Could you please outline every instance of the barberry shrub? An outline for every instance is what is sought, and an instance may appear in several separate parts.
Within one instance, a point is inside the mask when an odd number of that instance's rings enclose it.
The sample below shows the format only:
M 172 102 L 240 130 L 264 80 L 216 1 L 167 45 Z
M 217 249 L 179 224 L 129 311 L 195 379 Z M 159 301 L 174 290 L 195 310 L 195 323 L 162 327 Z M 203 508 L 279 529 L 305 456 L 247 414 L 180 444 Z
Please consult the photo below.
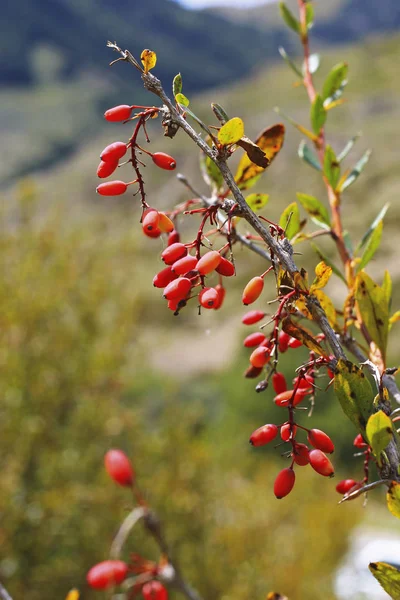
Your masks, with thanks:
M 365 458 L 359 480 L 347 479 L 335 484 L 343 503 L 355 499 L 376 487 L 386 488 L 387 506 L 394 516 L 400 519 L 400 449 L 395 427 L 396 411 L 393 406 L 400 398 L 394 377 L 397 371 L 387 361 L 388 332 L 400 317 L 399 311 L 391 315 L 391 278 L 387 270 L 378 285 L 365 270 L 379 248 L 386 208 L 381 210 L 360 241 L 352 240 L 342 221 L 341 203 L 368 163 L 369 151 L 365 152 L 354 166 L 345 162 L 357 139 L 352 137 L 343 149 L 333 149 L 327 137 L 328 116 L 343 103 L 349 68 L 343 61 L 326 74 L 320 90 L 315 87 L 313 75 L 319 67 L 319 56 L 310 53 L 309 31 L 314 21 L 313 5 L 307 0 L 298 0 L 299 16 L 295 16 L 282 1 L 279 5 L 284 20 L 298 37 L 304 55 L 301 69 L 282 48 L 281 54 L 310 101 L 310 123 L 303 124 L 287 119 L 304 137 L 299 146 L 299 156 L 322 182 L 326 191 L 326 202 L 300 190 L 276 223 L 260 212 L 269 201 L 268 193 L 248 193 L 282 150 L 286 130 L 282 122 L 267 126 L 253 143 L 245 134 L 245 125 L 239 117 L 230 117 L 218 103 L 212 103 L 213 124 L 205 124 L 193 111 L 184 93 L 180 74 L 173 79 L 173 100 L 169 98 L 160 82 L 151 72 L 157 61 L 152 50 L 143 50 L 140 63 L 128 50 L 121 50 L 114 42 L 107 45 L 140 72 L 145 88 L 162 102 L 157 106 L 120 105 L 105 111 L 106 121 L 135 124 L 127 142 L 112 142 L 101 154 L 98 176 L 105 179 L 121 167 L 133 169 L 135 179 L 105 181 L 96 188 L 100 195 L 115 196 L 131 191 L 139 197 L 143 235 L 165 239 L 159 271 L 156 267 L 153 282 L 170 310 L 177 316 L 184 310 L 219 310 L 223 305 L 229 278 L 236 275 L 235 251 L 240 246 L 263 257 L 268 265 L 263 272 L 254 273 L 243 289 L 242 304 L 246 307 L 258 301 L 262 308 L 247 310 L 242 319 L 243 325 L 256 327 L 245 336 L 244 347 L 250 349 L 247 379 L 259 379 L 255 391 L 264 393 L 272 384 L 274 402 L 283 415 L 278 423 L 261 424 L 250 436 L 252 446 L 276 445 L 286 462 L 270 486 L 278 500 L 295 493 L 295 481 L 302 476 L 303 466 L 328 479 L 335 475 L 331 455 L 336 447 L 328 432 L 318 429 L 318 401 L 331 384 L 345 416 L 356 427 L 354 444 Z M 197 593 L 185 582 L 166 543 L 160 525 L 137 486 L 128 458 L 116 449 L 108 451 L 105 461 L 107 472 L 115 482 L 132 490 L 137 505 L 122 525 L 111 548 L 111 560 L 96 565 L 88 572 L 88 584 L 98 589 L 121 584 L 146 598 L 167 600 L 167 585 L 178 587 L 191 600 L 198 599 Z M 182 129 L 201 151 L 201 170 L 210 190 L 208 195 L 198 193 L 183 175 L 177 175 L 189 192 L 187 200 L 164 211 L 148 203 L 142 171 L 144 159 L 149 156 L 156 167 L 172 172 L 178 166 L 174 158 L 163 151 L 151 152 L 138 143 L 140 134 L 150 143 L 146 127 L 147 120 L 159 118 L 166 137 L 171 139 Z M 153 563 L 136 554 L 128 564 L 118 558 L 129 532 L 140 519 L 162 549 L 159 562 Z M 312 277 L 294 261 L 294 246 L 323 235 L 329 237 L 338 254 L 335 262 L 312 243 L 318 258 Z M 397 598 L 398 572 L 383 563 L 371 563 L 370 569 L 393 598 Z M 298 353 L 299 362 L 290 382 L 278 369 L 281 353 Z M 330 279 L 336 277 L 346 293 L 342 307 L 324 291 Z M 195 236 L 192 240 L 181 225 L 183 217 L 200 219 Z M 242 153 L 234 175 L 228 165 L 233 154 Z M 307 427 L 304 408 L 313 419 L 312 427 Z M 309 230 L 309 221 L 318 229 Z

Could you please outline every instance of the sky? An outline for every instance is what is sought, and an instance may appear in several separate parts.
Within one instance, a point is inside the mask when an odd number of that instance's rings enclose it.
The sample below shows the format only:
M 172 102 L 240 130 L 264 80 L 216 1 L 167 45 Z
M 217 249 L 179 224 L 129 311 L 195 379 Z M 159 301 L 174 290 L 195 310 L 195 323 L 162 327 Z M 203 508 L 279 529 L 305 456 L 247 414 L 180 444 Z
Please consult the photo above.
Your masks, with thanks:
M 246 8 L 263 4 L 270 2 L 275 0 L 176 0 L 181 4 L 189 8 L 203 8 L 222 5 L 227 6 L 232 6 L 238 8 Z

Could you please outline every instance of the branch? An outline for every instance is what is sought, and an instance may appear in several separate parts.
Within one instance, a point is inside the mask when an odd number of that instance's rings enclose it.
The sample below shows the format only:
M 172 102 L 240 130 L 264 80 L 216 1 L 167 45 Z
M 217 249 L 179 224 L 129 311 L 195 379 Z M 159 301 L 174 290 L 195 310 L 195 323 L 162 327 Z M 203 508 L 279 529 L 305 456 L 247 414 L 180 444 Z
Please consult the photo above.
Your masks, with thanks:
M 12 598 L 4 586 L 0 583 L 0 596 L 1 600 L 12 600 Z

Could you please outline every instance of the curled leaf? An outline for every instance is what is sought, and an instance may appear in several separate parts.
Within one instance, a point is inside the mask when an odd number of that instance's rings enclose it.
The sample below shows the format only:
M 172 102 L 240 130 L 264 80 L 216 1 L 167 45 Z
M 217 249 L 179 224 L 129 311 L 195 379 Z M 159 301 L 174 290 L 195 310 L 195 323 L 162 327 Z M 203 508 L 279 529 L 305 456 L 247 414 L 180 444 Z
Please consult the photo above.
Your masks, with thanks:
M 270 159 L 266 155 L 264 151 L 247 137 L 243 136 L 237 143 L 237 145 L 244 149 L 247 155 L 251 162 L 264 169 L 270 165 Z
M 178 94 L 182 93 L 182 78 L 181 73 L 179 73 L 174 77 L 172 87 L 173 91 L 173 95 L 175 98 Z
M 144 68 L 144 72 L 147 73 L 152 69 L 153 69 L 156 64 L 157 60 L 157 56 L 155 52 L 148 49 L 146 49 L 142 51 L 141 56 L 140 58 Z
M 311 286 L 310 291 L 311 293 L 316 290 L 325 287 L 329 280 L 332 274 L 332 268 L 325 263 L 326 262 L 321 261 L 315 268 L 315 272 L 316 276 Z
M 315 336 L 310 332 L 305 329 L 298 324 L 293 322 L 290 317 L 286 317 L 282 322 L 282 328 L 286 333 L 302 342 L 304 346 L 315 352 L 320 355 L 327 356 L 327 354 L 319 343 L 315 340 Z

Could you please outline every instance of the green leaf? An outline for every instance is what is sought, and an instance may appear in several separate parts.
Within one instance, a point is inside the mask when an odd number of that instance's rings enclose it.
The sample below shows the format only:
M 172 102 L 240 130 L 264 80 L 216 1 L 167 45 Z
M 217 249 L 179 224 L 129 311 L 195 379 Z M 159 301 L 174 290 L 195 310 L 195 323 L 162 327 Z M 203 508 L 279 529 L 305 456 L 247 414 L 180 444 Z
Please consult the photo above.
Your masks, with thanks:
M 382 286 L 382 288 L 385 294 L 385 297 L 387 301 L 389 309 L 389 311 L 391 307 L 392 293 L 392 281 L 391 276 L 388 270 L 385 270 L 384 275 Z
M 293 238 L 301 229 L 300 222 L 300 215 L 298 206 L 296 202 L 293 202 L 284 210 L 280 218 L 279 223 L 280 227 L 286 231 L 286 236 L 289 240 Z
M 374 394 L 370 383 L 366 377 L 364 372 L 357 366 L 349 361 L 340 359 L 337 364 L 334 380 L 334 385 L 335 393 L 340 403 L 345 414 L 353 423 L 360 432 L 363 433 L 373 409 L 373 404 Z
M 385 362 L 389 323 L 389 307 L 385 290 L 377 285 L 363 270 L 357 274 L 356 278 L 355 297 L 357 310 L 361 317 L 370 337 L 378 347 L 382 355 L 383 361 Z
M 349 140 L 343 149 L 339 154 L 337 157 L 337 159 L 339 163 L 343 161 L 347 156 L 353 147 L 354 145 L 361 135 L 362 134 L 358 133 Z
M 268 203 L 269 199 L 269 194 L 256 193 L 252 193 L 254 194 L 250 194 L 246 199 L 246 202 L 250 207 L 253 211 L 260 210 Z
M 336 189 L 340 176 L 340 166 L 337 159 L 335 154 L 331 146 L 327 145 L 325 150 L 324 163 L 323 170 L 325 175 L 333 189 Z
M 326 111 L 323 104 L 323 101 L 320 95 L 317 95 L 311 107 L 310 117 L 313 130 L 316 135 L 319 134 L 326 121 L 327 115 Z
M 173 92 L 173 96 L 175 97 L 182 92 L 182 78 L 181 73 L 179 73 L 174 77 L 172 86 Z
M 351 171 L 350 173 L 340 187 L 340 191 L 343 192 L 355 182 L 368 162 L 371 152 L 370 150 L 367 150 Z
M 331 267 L 333 272 L 346 284 L 346 280 L 344 276 L 336 266 L 322 251 L 315 243 L 311 242 L 311 246 L 321 260 L 323 260 L 327 265 Z
M 385 449 L 393 438 L 394 432 L 393 432 L 391 419 L 381 410 L 380 410 L 369 417 L 366 428 L 366 434 L 374 455 L 380 465 L 380 458 L 381 454 Z
M 220 129 L 218 133 L 218 139 L 221 144 L 225 145 L 229 145 L 234 144 L 241 139 L 244 134 L 244 124 L 241 118 L 235 117 L 225 123 Z
M 312 4 L 308 3 L 306 6 L 306 23 L 307 29 L 311 29 L 313 25 L 314 21 L 314 8 Z
M 336 93 L 341 87 L 347 79 L 348 71 L 348 67 L 347 63 L 342 62 L 333 67 L 326 79 L 324 83 L 322 93 L 322 97 L 323 101 L 329 99 L 336 94 Z
M 392 481 L 387 493 L 386 500 L 387 498 L 387 504 L 390 511 L 394 516 L 400 519 L 400 483 L 396 482 L 397 481 Z
M 399 600 L 400 596 L 400 571 L 391 565 L 383 562 L 378 562 L 376 563 L 370 563 L 369 568 L 372 574 L 378 581 L 382 587 L 389 595 L 394 600 Z
M 346 248 L 351 258 L 354 256 L 354 252 L 353 243 L 350 234 L 347 230 L 343 230 L 343 240 Z
M 376 217 L 362 238 L 361 241 L 357 247 L 357 251 L 359 251 L 365 244 L 368 240 L 379 223 L 381 221 L 382 221 L 390 205 L 390 203 L 386 203 L 382 209 L 381 209 Z
M 186 107 L 189 106 L 190 102 L 188 98 L 183 94 L 182 93 L 178 93 L 175 97 L 176 102 L 182 106 Z
M 280 2 L 279 7 L 281 15 L 287 26 L 297 33 L 299 34 L 301 33 L 301 29 L 299 21 L 295 18 L 291 11 L 288 8 L 284 2 Z
M 211 103 L 211 107 L 215 115 L 219 121 L 223 124 L 230 120 L 229 119 L 228 115 L 222 107 L 222 106 L 216 103 Z
M 381 242 L 383 227 L 383 221 L 380 221 L 374 230 L 367 243 L 360 262 L 357 267 L 358 271 L 362 270 L 369 262 L 373 257 L 378 249 Z
M 221 190 L 224 184 L 224 180 L 221 172 L 215 163 L 205 154 L 201 150 L 200 155 L 200 167 L 202 175 L 204 180 L 211 188 L 217 192 Z M 211 139 L 207 137 L 206 141 L 211 148 Z
M 303 79 L 303 74 L 289 56 L 283 47 L 279 47 L 278 50 L 280 54 L 283 59 L 296 75 L 302 79 Z
M 297 197 L 300 203 L 304 209 L 310 216 L 313 222 L 319 226 L 327 230 L 331 229 L 329 214 L 327 208 L 316 198 L 312 196 L 305 194 L 301 193 L 297 193 Z
M 303 139 L 299 146 L 298 153 L 299 157 L 316 170 L 321 171 L 322 169 L 318 160 L 316 156 Z

